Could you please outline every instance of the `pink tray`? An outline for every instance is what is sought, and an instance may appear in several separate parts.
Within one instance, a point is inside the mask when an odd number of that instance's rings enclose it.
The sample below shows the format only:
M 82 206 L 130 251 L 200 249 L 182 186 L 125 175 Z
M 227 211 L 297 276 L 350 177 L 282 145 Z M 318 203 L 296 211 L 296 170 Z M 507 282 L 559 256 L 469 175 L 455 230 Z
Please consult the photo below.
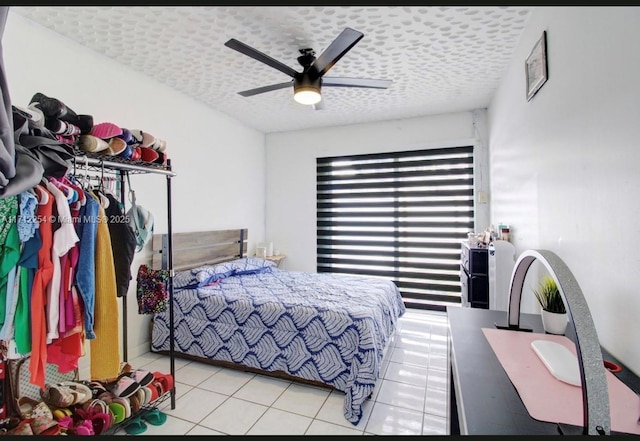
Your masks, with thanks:
M 572 341 L 564 336 L 484 328 L 482 331 L 517 391 L 531 417 L 541 421 L 583 426 L 582 387 L 567 384 L 553 377 L 531 347 L 532 340 L 549 340 L 565 345 L 575 356 L 576 348 Z M 608 385 L 612 431 L 634 434 L 640 434 L 640 426 L 637 422 L 640 415 L 640 400 L 636 394 L 609 371 L 605 371 Z

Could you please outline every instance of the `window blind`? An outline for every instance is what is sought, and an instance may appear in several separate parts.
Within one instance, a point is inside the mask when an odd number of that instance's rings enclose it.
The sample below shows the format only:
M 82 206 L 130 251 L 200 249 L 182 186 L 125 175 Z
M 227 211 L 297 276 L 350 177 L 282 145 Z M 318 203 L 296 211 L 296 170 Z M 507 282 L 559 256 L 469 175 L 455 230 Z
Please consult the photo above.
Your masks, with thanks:
M 317 158 L 317 271 L 391 278 L 399 288 L 407 307 L 445 310 L 447 305 L 460 303 L 460 244 L 474 228 L 474 181 L 473 146 L 335 157 Z

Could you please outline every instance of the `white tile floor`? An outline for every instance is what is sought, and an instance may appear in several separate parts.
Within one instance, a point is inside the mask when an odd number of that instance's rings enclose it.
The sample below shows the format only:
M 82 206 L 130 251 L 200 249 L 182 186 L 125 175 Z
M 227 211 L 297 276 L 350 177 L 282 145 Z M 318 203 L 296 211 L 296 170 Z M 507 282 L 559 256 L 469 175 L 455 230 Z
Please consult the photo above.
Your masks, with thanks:
M 143 435 L 383 435 L 448 435 L 448 354 L 447 345 L 448 325 L 445 313 L 409 309 L 401 319 L 383 359 L 381 377 L 371 398 L 363 406 L 364 416 L 356 427 L 343 416 L 344 393 L 337 391 L 183 359 L 175 358 L 176 394 L 176 406 L 173 410 L 169 399 L 159 406 L 168 416 L 167 422 L 160 426 L 148 425 Z M 169 357 L 147 352 L 142 356 L 129 361 L 133 367 L 170 373 Z M 116 434 L 126 434 L 121 428 Z

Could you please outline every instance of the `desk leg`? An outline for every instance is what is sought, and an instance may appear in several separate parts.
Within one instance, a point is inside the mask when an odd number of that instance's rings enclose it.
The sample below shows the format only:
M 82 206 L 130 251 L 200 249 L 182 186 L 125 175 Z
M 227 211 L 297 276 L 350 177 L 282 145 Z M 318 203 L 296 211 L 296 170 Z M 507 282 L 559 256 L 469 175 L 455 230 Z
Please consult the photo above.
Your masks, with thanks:
M 456 398 L 455 383 L 453 379 L 453 371 L 450 367 L 450 377 L 449 381 L 450 387 L 449 414 L 449 435 L 460 435 L 460 428 L 459 424 L 457 402 Z

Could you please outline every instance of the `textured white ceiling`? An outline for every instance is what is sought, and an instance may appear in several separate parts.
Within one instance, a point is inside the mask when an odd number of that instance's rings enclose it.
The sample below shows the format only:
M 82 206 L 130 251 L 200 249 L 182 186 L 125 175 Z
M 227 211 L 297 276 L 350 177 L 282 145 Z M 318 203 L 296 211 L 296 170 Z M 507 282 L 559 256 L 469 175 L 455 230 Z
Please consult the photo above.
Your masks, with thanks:
M 145 6 L 123 7 L 11 7 L 13 11 L 77 42 L 147 75 L 211 107 L 229 115 L 264 133 L 404 118 L 487 107 L 498 85 L 526 24 L 531 7 L 294 7 L 165 7 Z M 393 80 L 389 89 L 323 88 L 323 110 L 318 110 L 294 102 L 292 87 L 243 98 L 236 92 L 287 81 L 292 78 L 279 71 L 225 46 L 227 39 L 236 38 L 298 71 L 302 69 L 296 60 L 300 48 L 314 48 L 317 57 L 346 26 L 361 31 L 365 36 L 326 73 L 332 77 L 356 77 Z

